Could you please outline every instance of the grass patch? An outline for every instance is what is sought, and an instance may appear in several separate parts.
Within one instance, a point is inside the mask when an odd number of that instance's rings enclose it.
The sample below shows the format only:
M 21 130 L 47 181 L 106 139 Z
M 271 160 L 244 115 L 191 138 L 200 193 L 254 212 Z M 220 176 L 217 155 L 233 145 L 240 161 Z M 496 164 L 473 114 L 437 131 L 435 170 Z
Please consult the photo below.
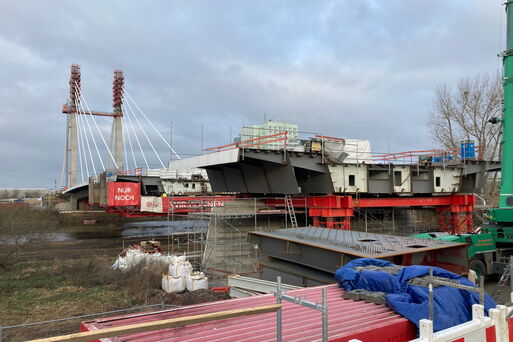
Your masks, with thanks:
M 51 261 L 36 261 L 19 263 L 0 272 L 0 323 L 4 326 L 55 319 L 127 308 L 156 302 L 156 293 L 159 293 L 161 275 L 163 270 L 147 270 L 143 264 L 130 272 L 115 271 L 111 269 L 112 258 L 94 256 L 89 258 L 69 260 L 59 259 Z M 5 340 L 13 341 L 50 336 L 77 331 L 80 320 L 59 324 L 54 324 L 50 327 L 32 328 L 20 328 L 4 331 Z

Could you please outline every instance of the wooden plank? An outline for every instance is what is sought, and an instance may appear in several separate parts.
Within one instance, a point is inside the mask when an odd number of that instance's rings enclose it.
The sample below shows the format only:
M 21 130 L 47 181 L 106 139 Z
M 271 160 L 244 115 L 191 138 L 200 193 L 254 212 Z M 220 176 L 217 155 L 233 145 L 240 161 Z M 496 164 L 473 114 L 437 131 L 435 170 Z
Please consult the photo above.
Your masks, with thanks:
M 161 320 L 103 329 L 85 332 L 33 340 L 28 342 L 59 342 L 63 341 L 70 342 L 84 342 L 104 338 L 144 332 L 161 329 L 179 327 L 194 324 L 226 319 L 236 317 L 275 312 L 281 309 L 281 303 L 271 305 L 224 311 L 212 313 Z

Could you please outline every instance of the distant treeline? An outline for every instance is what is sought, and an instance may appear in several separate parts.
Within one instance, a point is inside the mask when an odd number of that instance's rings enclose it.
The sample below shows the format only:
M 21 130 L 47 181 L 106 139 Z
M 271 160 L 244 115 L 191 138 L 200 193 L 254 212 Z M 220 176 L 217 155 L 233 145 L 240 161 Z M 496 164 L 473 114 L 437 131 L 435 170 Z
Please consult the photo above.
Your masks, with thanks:
M 41 189 L 0 189 L 0 199 L 11 199 L 34 198 L 38 198 L 42 196 L 47 190 Z

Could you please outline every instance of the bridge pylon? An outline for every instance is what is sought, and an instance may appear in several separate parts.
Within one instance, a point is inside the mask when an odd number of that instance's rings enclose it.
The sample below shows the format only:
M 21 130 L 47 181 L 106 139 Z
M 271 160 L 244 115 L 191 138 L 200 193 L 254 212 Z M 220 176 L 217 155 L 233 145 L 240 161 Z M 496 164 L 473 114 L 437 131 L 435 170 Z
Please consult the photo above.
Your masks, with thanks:
M 81 85 L 81 70 L 78 64 L 71 65 L 71 74 L 69 84 L 70 87 L 68 100 L 63 106 L 62 113 L 67 114 L 66 137 L 66 145 L 63 169 L 65 187 L 72 187 L 78 184 L 77 180 L 78 170 L 79 148 L 78 115 L 105 116 L 113 117 L 111 144 L 109 148 L 113 150 L 114 168 L 118 172 L 123 169 L 123 153 L 124 149 L 122 120 L 123 114 L 122 106 L 123 102 L 123 92 L 124 78 L 123 71 L 119 70 L 114 70 L 113 91 L 113 112 L 108 112 L 90 111 L 81 105 L 82 94 Z M 112 152 L 108 151 L 111 156 Z

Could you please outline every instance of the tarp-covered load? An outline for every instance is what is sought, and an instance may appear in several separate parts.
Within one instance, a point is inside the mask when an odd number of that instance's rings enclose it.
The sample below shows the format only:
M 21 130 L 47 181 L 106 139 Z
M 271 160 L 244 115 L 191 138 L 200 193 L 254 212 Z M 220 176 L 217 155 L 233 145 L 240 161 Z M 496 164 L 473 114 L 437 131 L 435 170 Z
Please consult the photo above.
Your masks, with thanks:
M 423 278 L 429 275 L 430 266 L 398 266 L 383 260 L 363 258 L 354 260 L 337 270 L 335 277 L 338 281 L 340 286 L 346 291 L 360 289 L 368 291 L 385 293 L 386 304 L 399 314 L 403 316 L 418 326 L 420 319 L 429 319 L 429 291 Z M 442 330 L 471 320 L 472 316 L 471 306 L 479 303 L 479 296 L 477 292 L 463 290 L 447 286 L 434 286 L 433 290 L 434 306 L 434 331 Z M 469 286 L 476 286 L 466 278 L 437 267 L 432 267 L 434 277 L 444 278 L 443 280 Z M 488 310 L 495 307 L 496 303 L 489 295 L 485 293 L 485 314 L 488 314 Z

